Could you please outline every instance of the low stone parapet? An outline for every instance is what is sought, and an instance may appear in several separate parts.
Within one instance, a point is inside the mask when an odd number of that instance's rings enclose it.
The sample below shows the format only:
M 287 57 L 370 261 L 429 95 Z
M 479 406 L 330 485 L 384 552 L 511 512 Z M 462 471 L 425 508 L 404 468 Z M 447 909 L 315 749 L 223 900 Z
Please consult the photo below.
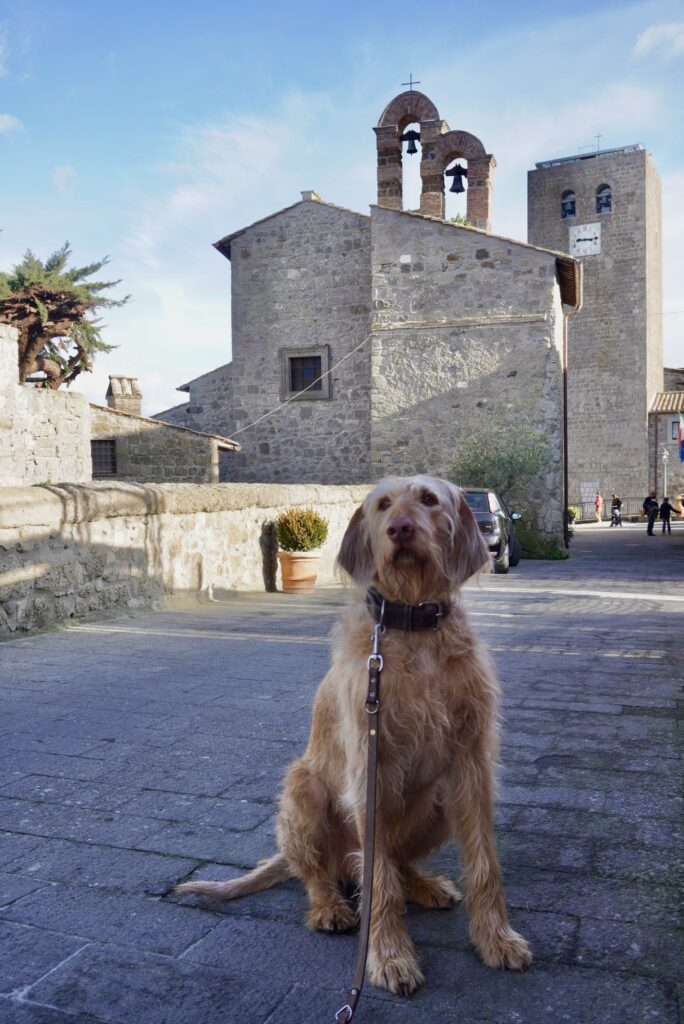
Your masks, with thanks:
M 247 484 L 146 484 L 99 482 L 87 485 L 71 484 L 22 488 L 0 488 L 0 637 L 85 619 L 159 605 L 171 596 L 220 596 L 221 592 L 277 590 L 276 543 L 272 523 L 283 510 L 292 505 L 312 506 L 330 521 L 329 537 L 321 550 L 319 579 L 323 584 L 335 580 L 334 560 L 349 519 L 370 489 L 366 486 Z

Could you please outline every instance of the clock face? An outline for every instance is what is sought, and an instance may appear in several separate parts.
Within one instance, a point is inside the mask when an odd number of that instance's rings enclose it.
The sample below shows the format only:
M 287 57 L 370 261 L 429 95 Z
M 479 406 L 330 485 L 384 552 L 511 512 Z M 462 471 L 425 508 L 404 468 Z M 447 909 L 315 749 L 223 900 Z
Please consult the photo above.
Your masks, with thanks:
M 601 222 L 588 224 L 571 226 L 569 230 L 569 247 L 570 255 L 576 257 L 595 255 L 601 254 Z

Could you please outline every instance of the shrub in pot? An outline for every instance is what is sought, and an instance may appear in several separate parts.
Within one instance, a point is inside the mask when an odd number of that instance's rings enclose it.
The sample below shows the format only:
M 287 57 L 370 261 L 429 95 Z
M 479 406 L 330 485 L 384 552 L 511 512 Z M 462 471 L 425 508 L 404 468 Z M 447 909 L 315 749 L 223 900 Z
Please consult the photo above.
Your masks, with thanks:
M 292 507 L 281 514 L 274 523 L 279 546 L 278 557 L 281 567 L 283 593 L 307 593 L 313 591 L 315 586 L 319 554 L 317 550 L 324 543 L 328 533 L 328 521 L 312 508 Z

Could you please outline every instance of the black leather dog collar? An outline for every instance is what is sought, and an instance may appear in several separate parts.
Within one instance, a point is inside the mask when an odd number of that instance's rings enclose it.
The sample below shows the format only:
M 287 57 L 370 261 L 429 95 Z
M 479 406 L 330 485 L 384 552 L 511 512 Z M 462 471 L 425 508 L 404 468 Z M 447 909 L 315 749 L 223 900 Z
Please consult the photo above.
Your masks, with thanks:
M 451 605 L 434 602 L 422 602 L 417 605 L 413 605 L 390 601 L 384 598 L 375 588 L 370 587 L 366 595 L 366 605 L 374 621 L 390 629 L 401 629 L 406 631 L 427 630 L 436 630 L 441 619 L 449 613 Z

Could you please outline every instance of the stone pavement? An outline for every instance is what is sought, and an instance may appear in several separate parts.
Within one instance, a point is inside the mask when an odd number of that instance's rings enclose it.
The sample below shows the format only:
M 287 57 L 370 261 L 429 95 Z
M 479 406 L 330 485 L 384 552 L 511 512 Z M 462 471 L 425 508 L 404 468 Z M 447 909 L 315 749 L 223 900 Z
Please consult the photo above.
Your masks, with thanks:
M 170 896 L 173 884 L 189 877 L 228 878 L 273 852 L 273 799 L 282 770 L 305 743 L 311 697 L 328 660 L 327 633 L 345 595 L 334 587 L 307 598 L 247 594 L 222 603 L 80 626 L 0 645 L 0 1024 L 208 1024 L 331 1023 L 350 978 L 356 938 L 308 934 L 303 925 L 304 896 L 295 882 L 233 903 L 210 906 Z M 580 527 L 567 563 L 523 563 L 507 577 L 489 577 L 466 592 L 474 622 L 492 647 L 504 690 L 503 780 L 496 825 L 513 923 L 530 939 L 537 959 L 525 976 L 484 968 L 469 944 L 464 910 L 427 912 L 410 907 L 408 917 L 428 983 L 409 1002 L 368 987 L 356 1015 L 359 1024 L 450 1024 L 676 1024 L 684 957 L 677 906 L 682 884 L 680 762 L 677 728 L 682 689 L 681 627 L 684 608 L 684 527 L 677 524 L 672 538 L 646 538 L 644 527 Z M 439 863 L 456 878 L 459 872 L 455 853 L 448 850 Z

